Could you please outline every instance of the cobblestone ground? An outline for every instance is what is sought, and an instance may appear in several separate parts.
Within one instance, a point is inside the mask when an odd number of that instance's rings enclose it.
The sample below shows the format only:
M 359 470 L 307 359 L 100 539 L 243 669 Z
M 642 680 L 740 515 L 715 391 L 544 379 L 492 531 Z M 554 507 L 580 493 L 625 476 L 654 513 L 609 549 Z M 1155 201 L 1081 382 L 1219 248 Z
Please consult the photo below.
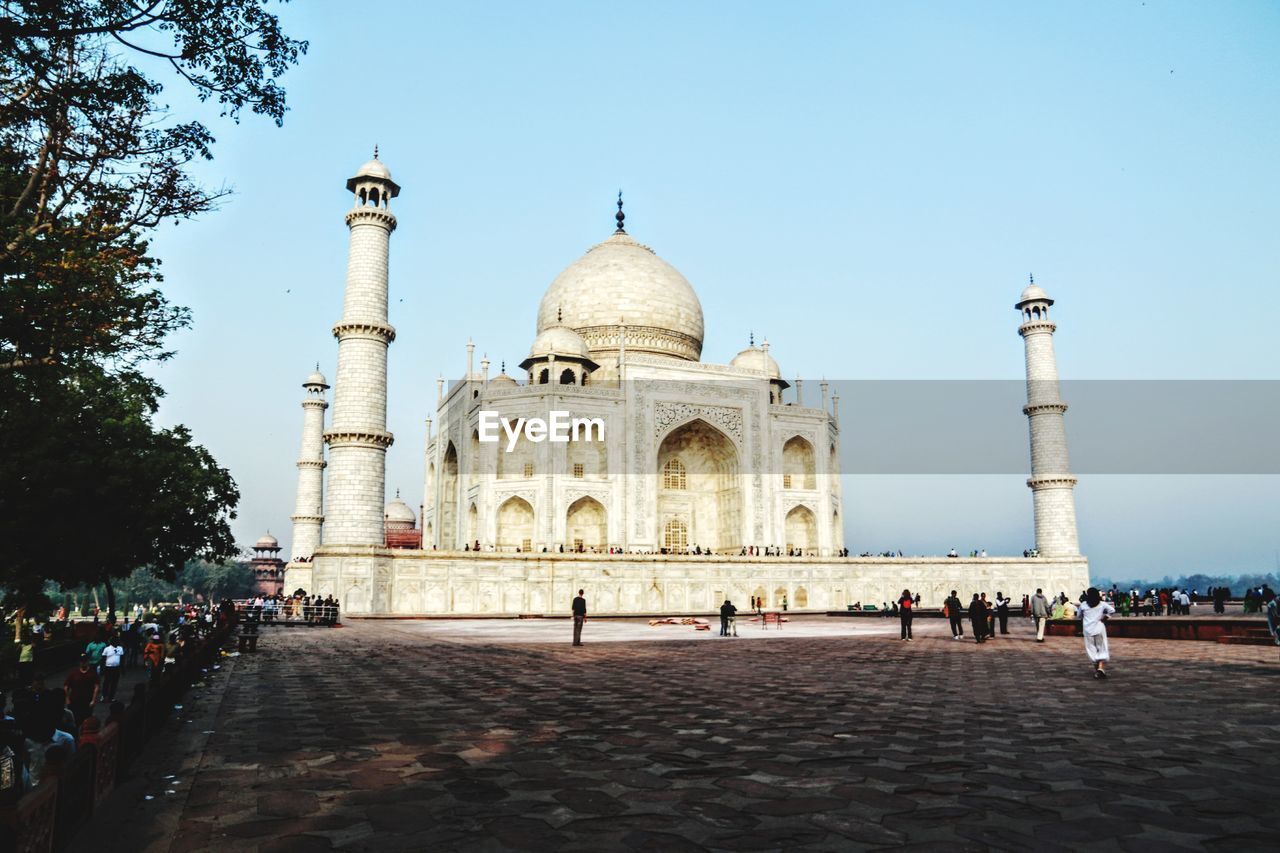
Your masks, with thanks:
M 918 620 L 916 641 L 903 644 L 877 619 L 848 637 L 849 620 L 833 620 L 845 635 L 730 639 L 682 634 L 672 642 L 498 643 L 482 638 L 449 643 L 439 625 L 355 622 L 342 629 L 269 632 L 258 654 L 237 659 L 216 707 L 216 723 L 184 777 L 185 797 L 134 803 L 115 846 L 138 849 L 382 850 L 843 850 L 909 846 L 949 849 L 1274 849 L 1280 836 L 1280 714 L 1276 714 L 1276 649 L 1144 640 L 1113 640 L 1113 678 L 1095 682 L 1078 638 L 1035 644 L 1025 623 L 1015 619 L 1014 635 L 980 646 L 952 641 L 942 620 Z M 157 838 L 153 827 L 162 823 L 177 833 Z

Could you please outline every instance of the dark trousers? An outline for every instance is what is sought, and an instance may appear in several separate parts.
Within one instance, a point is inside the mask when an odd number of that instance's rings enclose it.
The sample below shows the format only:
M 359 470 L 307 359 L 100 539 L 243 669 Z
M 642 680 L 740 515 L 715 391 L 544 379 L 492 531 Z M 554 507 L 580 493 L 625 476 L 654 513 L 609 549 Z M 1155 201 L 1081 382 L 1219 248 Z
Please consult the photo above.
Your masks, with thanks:
M 575 615 L 573 618 L 573 645 L 577 646 L 581 645 L 581 634 L 585 617 Z
M 982 643 L 985 638 L 985 618 L 981 619 L 971 619 L 971 628 L 977 642 Z
M 949 618 L 951 630 L 953 636 L 963 636 L 963 624 L 961 616 L 957 615 L 951 615 Z
M 17 664 L 18 668 L 19 684 L 23 687 L 29 687 L 34 677 L 35 667 L 34 662 L 29 661 L 27 662 L 20 662 Z
M 117 692 L 120 676 L 120 666 L 110 667 L 104 666 L 102 672 L 102 695 L 107 702 L 115 700 Z
M 77 703 L 73 703 L 68 706 L 74 716 L 77 732 L 83 723 L 92 713 L 91 706 L 87 704 Z
M 720 633 L 721 636 L 728 636 L 728 631 L 729 619 L 725 616 L 721 616 L 720 619 L 721 624 Z
M 912 635 L 912 612 L 908 610 L 906 611 L 900 611 L 900 619 L 901 639 L 910 639 Z
M 1008 625 L 1009 614 L 1006 608 L 998 612 L 998 617 L 1000 625 L 1000 633 L 1006 635 L 1009 633 L 1007 625 Z

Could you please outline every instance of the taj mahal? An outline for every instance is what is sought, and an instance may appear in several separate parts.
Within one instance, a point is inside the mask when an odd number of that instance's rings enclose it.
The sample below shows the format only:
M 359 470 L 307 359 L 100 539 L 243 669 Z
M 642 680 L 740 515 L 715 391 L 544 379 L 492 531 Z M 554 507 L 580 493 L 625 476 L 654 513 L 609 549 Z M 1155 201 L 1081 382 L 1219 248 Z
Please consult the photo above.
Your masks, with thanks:
M 401 189 L 376 153 L 346 184 L 354 203 L 346 215 L 350 247 L 341 317 L 332 331 L 339 344 L 330 419 L 327 380 L 318 370 L 306 379 L 293 534 L 283 588 L 335 596 L 348 616 L 563 615 L 577 589 L 585 589 L 594 614 L 710 613 L 727 597 L 744 607 L 753 595 L 769 608 L 824 610 L 892 599 L 906 586 L 936 605 L 951 591 L 1077 591 L 1088 585 L 1088 562 L 1079 549 L 1070 467 L 1053 344 L 1052 299 L 1032 282 L 1016 303 L 1025 353 L 1035 544 L 1030 556 L 965 558 L 929 557 L 850 557 L 845 549 L 840 469 L 840 401 L 823 381 L 814 389 L 786 381 L 768 341 L 753 340 L 727 364 L 703 363 L 704 318 L 697 292 L 678 270 L 628 233 L 620 196 L 614 231 L 562 271 L 543 293 L 528 354 L 495 372 L 486 356 L 475 366 L 475 346 L 468 341 L 466 373 L 454 383 L 438 379 L 436 411 L 426 415 L 422 505 L 415 511 L 397 496 L 387 503 L 386 451 L 395 439 L 386 429 L 388 353 L 397 333 L 388 316 L 390 239 L 398 224 L 391 205 Z M 572 441 L 541 440 L 532 424 L 560 412 L 600 425 Z M 530 426 L 489 439 L 482 427 L 493 416 Z

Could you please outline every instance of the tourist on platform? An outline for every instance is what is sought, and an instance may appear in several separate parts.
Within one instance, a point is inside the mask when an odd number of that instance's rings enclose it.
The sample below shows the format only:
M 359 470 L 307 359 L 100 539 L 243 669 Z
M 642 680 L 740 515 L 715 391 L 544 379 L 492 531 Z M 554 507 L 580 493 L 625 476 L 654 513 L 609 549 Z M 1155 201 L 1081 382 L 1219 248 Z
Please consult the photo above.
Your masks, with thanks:
M 1115 607 L 1108 602 L 1103 601 L 1096 587 L 1091 587 L 1086 591 L 1086 596 L 1079 609 L 1079 614 L 1081 619 L 1086 651 L 1095 667 L 1095 678 L 1100 679 L 1106 678 L 1105 665 L 1109 658 L 1109 650 L 1105 625 L 1105 621 L 1109 614 L 1115 613 Z
M 956 590 L 951 590 L 950 595 L 944 603 L 944 609 L 950 624 L 953 640 L 961 640 L 963 636 L 963 626 L 962 603 L 959 598 Z
M 900 621 L 900 626 L 901 640 L 906 641 L 912 641 L 912 618 L 913 598 L 908 589 L 904 589 L 898 602 L 898 610 Z
M 988 621 L 985 627 L 985 638 L 991 638 L 995 636 L 996 611 L 995 606 L 988 600 L 985 592 L 983 592 L 980 597 Z
M 985 643 L 987 622 L 986 604 L 975 592 L 969 606 L 969 613 L 971 624 L 971 628 L 977 643 Z
M 584 590 L 580 589 L 577 596 L 572 600 L 573 632 L 573 646 L 582 646 L 581 636 L 583 627 L 587 613 L 587 607 L 584 595 Z
M 32 683 L 35 672 L 36 644 L 34 633 L 30 629 L 23 627 L 21 631 L 21 637 L 19 644 L 18 665 L 17 663 L 19 687 L 29 687 Z
M 1030 618 L 1031 614 L 1029 596 L 1024 594 L 1022 601 L 1022 607 L 1021 612 L 1023 618 Z
M 1046 624 L 1050 613 L 1050 605 L 1043 593 L 1041 588 L 1037 588 L 1035 595 L 1031 598 L 1030 603 L 1031 612 L 1036 624 L 1036 641 L 1043 643 Z
M 149 636 L 148 641 L 143 651 L 143 665 L 147 671 L 149 680 L 154 681 L 159 678 L 163 670 L 164 665 L 165 649 L 158 633 L 153 632 Z
M 726 598 L 720 609 L 721 631 L 720 636 L 729 636 L 731 623 L 734 623 L 737 608 Z M 733 632 L 736 637 L 736 625 Z
M 996 615 L 999 621 L 1001 635 L 1009 635 L 1008 624 L 1010 599 L 1003 597 L 1002 591 L 997 591 L 996 596 Z M 993 625 L 993 634 L 994 632 L 994 623 Z
M 119 637 L 112 637 L 110 641 L 104 648 L 101 655 L 102 696 L 105 701 L 110 702 L 115 699 L 118 687 L 122 665 L 124 660 L 125 650 L 119 641 Z
M 140 632 L 140 624 L 136 620 L 127 625 L 120 638 L 121 644 L 125 650 L 124 663 L 126 667 L 132 668 L 139 665 L 142 642 L 142 636 Z
M 87 717 L 91 715 L 93 707 L 96 703 L 99 695 L 101 684 L 98 674 L 91 666 L 89 655 L 82 653 L 78 667 L 69 674 L 64 683 L 64 688 L 67 705 L 73 713 L 77 730 Z

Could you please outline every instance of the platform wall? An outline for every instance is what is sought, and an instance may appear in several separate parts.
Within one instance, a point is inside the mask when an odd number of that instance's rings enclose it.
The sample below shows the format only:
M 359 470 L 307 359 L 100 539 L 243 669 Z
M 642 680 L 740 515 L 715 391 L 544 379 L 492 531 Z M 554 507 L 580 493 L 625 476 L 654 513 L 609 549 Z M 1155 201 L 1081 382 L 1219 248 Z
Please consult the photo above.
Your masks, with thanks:
M 790 611 L 840 609 L 851 603 L 878 604 L 896 599 L 904 587 L 922 594 L 925 606 L 938 606 L 953 588 L 967 601 L 974 591 L 995 594 L 998 590 L 1017 599 L 1041 586 L 1047 594 L 1066 593 L 1074 598 L 1089 584 L 1086 558 L 777 558 L 570 554 L 476 554 L 322 546 L 308 565 L 291 564 L 285 588 L 339 597 L 344 614 L 397 616 L 564 615 L 576 591 L 584 588 L 591 612 L 598 614 L 668 614 L 716 611 L 726 597 L 745 610 L 752 595 L 762 596 L 768 609 L 781 609 L 784 596 Z

